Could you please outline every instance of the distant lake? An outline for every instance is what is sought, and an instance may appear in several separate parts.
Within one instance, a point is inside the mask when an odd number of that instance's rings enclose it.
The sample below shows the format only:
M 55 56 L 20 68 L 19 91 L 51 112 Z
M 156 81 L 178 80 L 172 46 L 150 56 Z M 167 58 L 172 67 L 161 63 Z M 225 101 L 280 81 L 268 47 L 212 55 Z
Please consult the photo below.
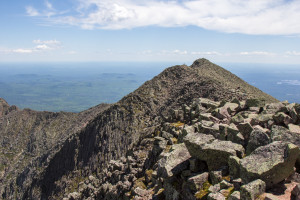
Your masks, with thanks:
M 123 63 L 109 63 L 103 62 L 99 63 L 91 62 L 71 63 L 0 63 L 0 97 L 4 98 L 10 105 L 16 105 L 21 108 L 30 108 L 35 110 L 64 111 L 79 112 L 101 103 L 113 103 L 118 101 L 124 96 L 138 88 L 141 84 L 157 75 L 166 68 L 174 65 L 183 63 L 160 62 L 134 63 L 127 62 Z M 217 63 L 220 65 L 256 87 L 280 100 L 287 100 L 290 102 L 300 102 L 300 66 L 288 65 L 254 64 Z

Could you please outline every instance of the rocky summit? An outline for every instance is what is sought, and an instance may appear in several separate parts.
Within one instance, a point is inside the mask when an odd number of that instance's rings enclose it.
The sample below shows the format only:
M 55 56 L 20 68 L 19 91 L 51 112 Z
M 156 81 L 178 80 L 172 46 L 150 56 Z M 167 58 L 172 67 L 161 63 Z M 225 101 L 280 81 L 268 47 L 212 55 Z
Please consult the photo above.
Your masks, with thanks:
M 0 194 L 2 199 L 62 199 L 66 200 L 97 199 L 259 199 L 300 199 L 300 161 L 299 157 L 300 137 L 300 104 L 281 102 L 250 85 L 228 71 L 204 59 L 198 59 L 190 66 L 183 65 L 170 67 L 116 103 L 111 105 L 103 104 L 79 113 L 64 113 L 38 112 L 27 109 L 21 110 L 14 106 L 9 106 L 6 101 L 0 98 Z

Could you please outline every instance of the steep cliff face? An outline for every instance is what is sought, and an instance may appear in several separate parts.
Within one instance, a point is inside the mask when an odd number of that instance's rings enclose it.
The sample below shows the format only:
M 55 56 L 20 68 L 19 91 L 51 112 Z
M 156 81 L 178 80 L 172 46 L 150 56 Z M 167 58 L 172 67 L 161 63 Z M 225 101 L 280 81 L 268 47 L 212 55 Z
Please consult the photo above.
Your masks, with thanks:
M 74 120 L 69 123 L 70 132 L 63 124 L 65 123 L 57 116 L 53 118 L 58 124 L 47 124 L 46 128 L 51 125 L 55 127 L 59 130 L 63 129 L 62 134 L 54 130 L 52 135 L 64 135 L 52 141 L 61 141 L 60 143 L 56 142 L 46 142 L 47 150 L 48 154 L 32 172 L 32 175 L 28 177 L 26 172 L 31 170 L 31 166 L 20 175 L 18 175 L 17 181 L 12 184 L 3 191 L 3 196 L 11 200 L 15 194 L 20 199 L 45 199 L 58 198 L 58 195 L 63 193 L 65 188 L 71 184 L 87 177 L 91 174 L 97 174 L 104 169 L 109 161 L 130 154 L 137 143 L 147 135 L 152 133 L 154 129 L 158 126 L 171 108 L 175 108 L 180 106 L 184 103 L 191 103 L 195 97 L 203 97 L 218 101 L 235 99 L 243 100 L 251 97 L 265 100 L 267 102 L 276 102 L 277 100 L 254 87 L 249 85 L 234 75 L 218 66 L 204 59 L 199 59 L 190 67 L 184 65 L 171 67 L 165 70 L 160 74 L 144 84 L 138 89 L 125 97 L 117 103 L 91 117 L 87 120 L 79 121 Z M 64 114 L 66 119 L 72 119 L 73 114 Z M 28 133 L 29 135 L 34 131 L 29 129 Z M 42 141 L 38 138 L 34 140 Z M 26 134 L 22 132 L 21 135 Z
M 1 184 L 0 191 L 2 195 L 2 198 L 15 198 L 22 194 L 22 191 L 24 187 L 31 184 L 31 181 L 34 175 L 39 173 L 50 158 L 55 148 L 63 143 L 68 137 L 84 127 L 92 119 L 100 112 L 109 106 L 103 104 L 80 113 L 70 113 L 62 112 L 58 113 L 46 112 L 39 112 L 28 109 L 20 110 L 15 106 L 10 106 L 6 103 L 3 107 L 6 108 L 5 114 L 0 119 L 0 140 L 1 144 L 0 151 L 0 180 Z

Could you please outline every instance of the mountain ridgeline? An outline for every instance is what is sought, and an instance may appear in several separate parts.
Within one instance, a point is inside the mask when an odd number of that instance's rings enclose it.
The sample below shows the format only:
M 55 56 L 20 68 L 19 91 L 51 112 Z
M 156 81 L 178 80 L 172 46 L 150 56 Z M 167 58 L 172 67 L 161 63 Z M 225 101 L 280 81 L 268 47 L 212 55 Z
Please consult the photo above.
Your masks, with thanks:
M 198 59 L 190 66 L 182 65 L 174 66 L 166 69 L 151 80 L 146 82 L 140 87 L 114 104 L 102 104 L 80 113 L 73 113 L 61 112 L 57 113 L 33 111 L 29 109 L 20 110 L 15 106 L 9 106 L 4 100 L 0 98 L 0 140 L 1 144 L 0 155 L 0 197 L 4 199 L 62 199 L 66 194 L 76 191 L 80 184 L 92 176 L 96 177 L 101 181 L 105 180 L 103 172 L 109 165 L 110 160 L 117 160 L 123 157 L 134 156 L 144 138 L 154 133 L 161 124 L 170 115 L 169 111 L 180 108 L 184 104 L 191 105 L 195 98 L 201 97 L 216 101 L 231 101 L 235 99 L 241 101 L 248 99 L 258 99 L 266 103 L 274 103 L 279 101 L 271 96 L 250 85 L 228 71 L 216 65 L 205 59 Z

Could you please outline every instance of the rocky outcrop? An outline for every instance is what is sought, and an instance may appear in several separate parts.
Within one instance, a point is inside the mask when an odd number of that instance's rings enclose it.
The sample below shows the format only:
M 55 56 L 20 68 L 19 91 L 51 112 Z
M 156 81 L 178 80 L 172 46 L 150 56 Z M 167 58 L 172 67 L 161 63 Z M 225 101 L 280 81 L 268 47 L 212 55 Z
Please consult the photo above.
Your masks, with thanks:
M 258 148 L 248 156 L 240 160 L 240 175 L 242 179 L 246 183 L 257 179 L 261 179 L 266 183 L 267 187 L 271 187 L 276 184 L 282 181 L 286 178 L 293 174 L 294 170 L 295 163 L 299 155 L 299 148 L 295 145 L 282 142 L 275 142 L 268 145 L 264 146 Z
M 0 129 L 1 142 L 6 145 L 21 147 L 16 151 L 11 151 L 7 157 L 13 152 L 14 158 L 19 159 L 18 155 L 24 155 L 25 166 L 21 165 L 10 174 L 8 168 L 12 169 L 13 158 L 4 168 L 6 180 L 1 192 L 2 198 L 13 199 L 16 195 L 18 199 L 46 199 L 68 197 L 63 194 L 70 192 L 72 198 L 78 196 L 75 190 L 80 194 L 92 194 L 85 191 L 98 191 L 96 184 L 87 185 L 86 189 L 78 192 L 78 184 L 93 174 L 101 184 L 107 182 L 106 187 L 101 189 L 107 198 L 114 198 L 116 193 L 123 188 L 130 188 L 129 183 L 123 180 L 118 184 L 102 178 L 108 174 L 101 174 L 101 170 L 108 169 L 110 160 L 115 160 L 132 155 L 133 150 L 147 137 L 152 145 L 153 139 L 150 135 L 157 136 L 166 139 L 167 143 L 157 141 L 156 149 L 149 154 L 150 159 L 146 160 L 144 168 L 154 167 L 153 171 L 157 171 L 156 164 L 162 153 L 176 143 L 183 140 L 184 134 L 180 129 L 187 124 L 191 127 L 194 122 L 201 122 L 193 130 L 212 133 L 217 140 L 207 147 L 205 151 L 212 155 L 231 145 L 236 147 L 234 152 L 227 152 L 225 156 L 232 155 L 240 156 L 242 152 L 239 145 L 247 145 L 248 139 L 242 135 L 233 131 L 221 138 L 219 123 L 226 124 L 233 123 L 238 125 L 239 120 L 255 125 L 265 126 L 272 119 L 259 114 L 260 110 L 250 107 L 248 113 L 242 110 L 247 108 L 239 101 L 251 98 L 257 98 L 266 103 L 277 102 L 277 100 L 243 81 L 234 75 L 218 66 L 204 59 L 199 59 L 189 67 L 184 65 L 168 68 L 117 103 L 96 111 L 89 115 L 88 111 L 78 115 L 73 113 L 43 113 L 27 110 L 9 113 L 1 117 L 2 123 Z M 181 195 L 177 187 L 180 181 L 185 182 L 191 172 L 187 169 L 177 175 L 161 180 L 154 174 L 155 179 L 150 182 L 158 185 L 154 194 L 159 197 L 162 193 L 168 197 Z M 298 120 L 298 107 L 288 107 L 287 115 L 291 116 L 293 122 Z M 144 197 L 149 194 L 144 191 L 148 187 L 131 190 L 130 196 L 136 194 Z M 19 140 L 12 140 L 6 138 L 11 132 L 19 136 Z M 161 132 L 155 132 L 163 122 L 170 123 Z M 200 113 L 207 122 L 199 121 Z M 162 191 L 160 185 L 165 185 L 168 190 Z M 14 127 L 27 127 L 22 129 L 14 130 Z M 34 152 L 33 156 L 24 152 Z M 233 101 L 226 104 L 221 101 Z M 245 121 L 246 117 L 253 120 Z M 220 165 L 225 165 L 224 159 Z M 185 194 L 190 195 L 188 189 Z M 207 99 L 198 99 L 203 96 Z M 116 185 L 111 188 L 109 184 Z M 239 113 L 240 117 L 235 118 Z M 214 166 L 210 162 L 210 167 Z

